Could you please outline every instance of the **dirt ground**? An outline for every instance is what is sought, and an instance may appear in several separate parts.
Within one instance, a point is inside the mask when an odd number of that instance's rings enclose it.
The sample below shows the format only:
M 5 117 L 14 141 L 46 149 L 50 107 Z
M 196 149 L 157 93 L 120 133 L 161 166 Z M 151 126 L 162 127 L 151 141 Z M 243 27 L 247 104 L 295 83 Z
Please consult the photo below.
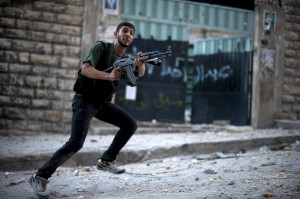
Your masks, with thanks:
M 300 151 L 299 142 L 295 144 L 287 146 L 279 150 L 271 150 L 267 147 L 262 147 L 256 151 L 242 151 L 238 153 L 233 153 L 227 152 L 214 154 L 202 155 L 195 154 L 188 156 L 179 156 L 170 158 L 150 160 L 133 164 L 121 165 L 128 171 L 124 174 L 116 175 L 96 170 L 95 166 L 87 167 L 78 167 L 74 168 L 62 167 L 58 169 L 51 179 L 48 187 L 51 193 L 49 198 L 76 199 L 97 199 L 101 198 L 112 199 L 141 199 L 155 198 L 164 199 L 204 199 L 208 198 L 233 199 L 272 198 L 293 199 L 300 198 Z M 30 186 L 27 181 L 33 171 L 24 171 L 18 172 L 2 171 L 0 177 L 0 183 L 1 187 L 0 196 L 1 199 L 30 199 L 36 198 Z

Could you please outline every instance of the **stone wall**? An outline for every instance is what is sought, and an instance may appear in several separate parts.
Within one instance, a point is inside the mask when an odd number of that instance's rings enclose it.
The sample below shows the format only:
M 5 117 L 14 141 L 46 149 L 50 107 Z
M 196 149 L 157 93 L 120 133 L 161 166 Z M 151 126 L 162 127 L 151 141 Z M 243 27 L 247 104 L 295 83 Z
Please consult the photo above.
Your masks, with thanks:
M 47 0 L 0 0 L 0 18 L 0 84 L 0 135 L 23 135 L 33 134 L 41 132 L 68 132 L 70 123 L 72 91 L 76 72 L 80 66 L 82 28 L 83 24 L 84 0 L 66 0 L 62 1 L 58 0 L 51 1 Z
M 282 111 L 280 117 L 277 119 L 300 120 L 300 0 L 282 0 L 282 5 L 285 11 L 286 15 L 285 19 L 286 23 L 285 24 L 285 49 L 284 70 L 282 104 Z
M 300 70 L 300 1 L 296 0 L 255 0 L 255 27 L 254 42 L 252 98 L 251 125 L 255 127 L 270 127 L 282 120 L 300 120 Z M 270 20 L 269 25 L 264 25 L 264 17 L 267 12 L 272 19 L 274 18 L 277 20 Z

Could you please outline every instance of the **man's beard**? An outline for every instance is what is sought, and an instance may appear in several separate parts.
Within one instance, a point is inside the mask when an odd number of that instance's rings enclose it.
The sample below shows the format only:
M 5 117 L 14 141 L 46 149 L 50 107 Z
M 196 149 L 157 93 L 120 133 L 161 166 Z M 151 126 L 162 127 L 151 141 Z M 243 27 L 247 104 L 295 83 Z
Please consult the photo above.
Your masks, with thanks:
M 120 37 L 117 38 L 119 39 L 117 39 L 119 44 L 124 48 L 126 48 L 130 45 L 125 44 L 122 42 Z

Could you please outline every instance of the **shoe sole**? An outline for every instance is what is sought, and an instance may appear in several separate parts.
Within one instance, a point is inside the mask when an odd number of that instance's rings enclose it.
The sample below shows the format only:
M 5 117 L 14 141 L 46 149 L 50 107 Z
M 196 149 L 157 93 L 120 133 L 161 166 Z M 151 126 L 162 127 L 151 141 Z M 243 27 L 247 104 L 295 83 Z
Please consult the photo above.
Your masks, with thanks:
M 110 170 L 99 168 L 101 167 L 96 166 L 97 169 L 103 171 L 115 174 L 119 174 L 126 173 L 124 172 L 127 170 L 123 169 L 117 172 L 114 172 Z

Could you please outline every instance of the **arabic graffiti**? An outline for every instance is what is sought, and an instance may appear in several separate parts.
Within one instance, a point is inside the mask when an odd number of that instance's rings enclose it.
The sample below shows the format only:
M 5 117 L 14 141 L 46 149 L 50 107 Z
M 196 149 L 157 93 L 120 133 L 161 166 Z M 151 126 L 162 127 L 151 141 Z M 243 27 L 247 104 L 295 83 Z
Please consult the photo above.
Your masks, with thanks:
M 193 84 L 195 85 L 206 80 L 206 79 L 211 78 L 212 80 L 217 81 L 220 79 L 226 79 L 230 77 L 233 73 L 233 71 L 230 65 L 225 65 L 221 67 L 211 67 L 207 68 L 202 64 L 200 65 L 195 66 L 194 70 L 193 79 Z M 182 68 L 176 67 L 171 67 L 166 65 L 162 65 L 158 70 L 160 70 L 159 75 L 161 77 L 169 76 L 173 78 L 180 79 L 184 82 L 186 82 L 188 78 L 187 71 L 185 67 L 180 67 Z M 156 66 L 148 65 L 146 70 L 147 74 L 151 76 L 154 75 L 154 67 Z
M 233 71 L 230 66 L 231 65 L 226 65 L 221 67 L 220 69 L 214 68 L 207 69 L 206 72 L 203 65 L 197 65 L 195 68 L 194 76 L 193 81 L 194 86 L 200 82 L 206 81 L 204 80 L 209 78 L 213 79 L 211 80 L 217 81 L 220 79 L 225 79 L 229 78 L 232 73 L 233 75 Z

